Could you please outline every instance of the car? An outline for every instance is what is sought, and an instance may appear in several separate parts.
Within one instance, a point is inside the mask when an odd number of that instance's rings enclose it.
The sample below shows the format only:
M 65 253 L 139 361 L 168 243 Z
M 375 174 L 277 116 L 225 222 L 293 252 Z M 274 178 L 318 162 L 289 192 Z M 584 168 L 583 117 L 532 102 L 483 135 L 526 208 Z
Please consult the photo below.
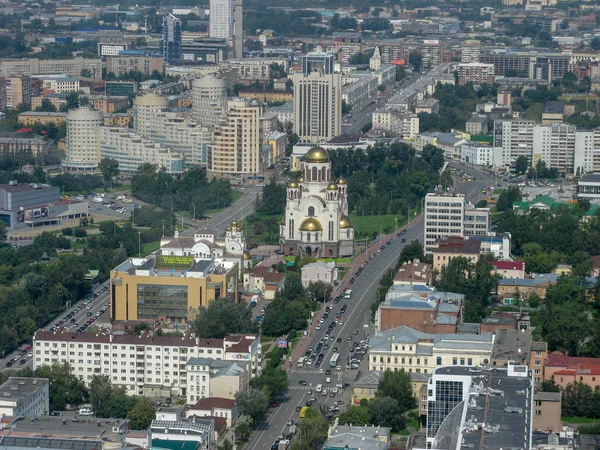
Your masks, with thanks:
M 19 365 L 23 365 L 27 362 L 25 361 L 27 360 L 23 359 L 19 361 Z
M 401 241 L 401 243 L 405 243 L 406 241 L 407 240 L 403 238 Z
M 312 407 L 312 402 L 309 400 L 306 402 L 306 406 L 310 407 L 311 405 Z
M 323 374 L 324 373 L 324 369 L 320 368 L 322 369 L 319 369 L 319 374 Z
M 338 393 L 339 391 L 340 390 L 336 387 L 335 386 L 332 390 L 333 393 Z
M 300 411 L 302 408 L 302 406 L 298 405 L 295 409 L 296 412 L 300 412 Z
M 338 326 L 339 324 L 340 326 L 344 324 L 343 323 L 340 319 L 338 322 Z
M 157 400 L 156 399 L 153 403 L 153 405 L 157 407 L 161 406 L 161 401 Z
M 336 371 L 341 371 L 342 370 L 341 366 L 337 366 L 336 369 Z
M 319 321 L 320 324 L 323 324 L 324 322 L 324 318 L 321 318 Z
M 325 372 L 325 375 L 330 375 L 331 374 L 331 370 L 327 369 Z
M 279 406 L 279 402 L 276 400 L 275 400 L 271 402 L 271 407 L 277 407 Z
M 350 387 L 350 384 L 348 383 L 344 383 L 342 387 L 344 388 L 342 389 L 346 389 Z
M 342 338 L 338 337 L 336 340 L 337 343 L 341 343 L 342 342 Z
M 358 330 L 356 328 L 353 332 L 353 335 L 357 335 L 358 334 Z
M 319 323 L 316 327 L 316 330 L 320 330 L 321 329 L 321 325 Z
M 332 351 L 334 352 L 334 353 L 339 351 L 338 347 L 333 347 Z
M 308 384 L 307 383 L 305 380 L 299 380 L 299 384 L 304 386 Z

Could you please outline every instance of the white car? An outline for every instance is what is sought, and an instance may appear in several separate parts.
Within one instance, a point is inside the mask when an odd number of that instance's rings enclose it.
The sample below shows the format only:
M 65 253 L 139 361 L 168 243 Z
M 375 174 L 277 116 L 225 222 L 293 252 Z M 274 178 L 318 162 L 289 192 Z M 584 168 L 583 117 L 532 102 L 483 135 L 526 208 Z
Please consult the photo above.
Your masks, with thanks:
M 319 374 L 323 374 L 324 372 L 324 371 L 321 367 L 319 370 Z
M 341 371 L 342 370 L 341 366 L 337 366 L 336 369 L 336 371 Z
M 333 393 L 337 394 L 339 391 L 340 390 L 336 387 L 335 387 L 332 389 Z

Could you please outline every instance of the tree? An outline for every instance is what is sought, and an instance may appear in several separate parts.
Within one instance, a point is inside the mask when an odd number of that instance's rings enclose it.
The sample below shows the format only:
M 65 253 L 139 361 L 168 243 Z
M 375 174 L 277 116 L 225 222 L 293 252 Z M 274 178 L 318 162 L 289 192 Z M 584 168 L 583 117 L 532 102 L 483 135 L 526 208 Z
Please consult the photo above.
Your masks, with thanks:
M 94 375 L 90 384 L 89 393 L 89 401 L 96 417 L 111 417 L 112 403 L 112 385 L 108 376 L 104 375 Z
M 440 177 L 440 183 L 443 189 L 446 190 L 453 186 L 454 182 L 450 171 L 448 170 L 444 170 L 446 171 L 443 171 Z
M 498 211 L 503 212 L 512 209 L 512 204 L 516 201 L 520 201 L 522 197 L 519 187 L 515 186 L 508 187 L 508 189 L 501 193 L 496 203 L 496 207 Z
M 91 78 L 92 76 L 92 74 L 90 70 L 86 68 L 85 68 L 81 70 L 80 75 L 81 77 L 86 78 Z
M 285 185 L 277 183 L 276 179 L 272 177 L 267 184 L 264 185 L 262 189 L 262 194 L 261 198 L 257 200 L 255 207 L 257 213 L 267 215 L 282 215 L 285 209 L 286 199 L 286 189 Z
M 5 241 L 7 237 L 7 228 L 4 222 L 0 221 L 0 241 Z
M 109 184 L 110 188 L 112 188 L 112 178 L 118 175 L 120 171 L 119 168 L 119 162 L 113 159 L 109 158 L 102 158 L 98 166 L 102 174 L 104 182 Z
M 369 425 L 372 423 L 371 417 L 371 413 L 367 406 L 351 406 L 344 412 L 339 416 L 339 423 L 343 425 L 346 424 L 351 424 L 356 426 Z
M 316 282 L 310 282 L 306 290 L 309 297 L 314 299 L 320 302 L 327 301 L 330 297 L 333 290 L 332 285 L 323 281 L 318 281 Z
M 406 427 L 406 420 L 403 415 L 403 412 L 397 401 L 394 398 L 381 396 L 378 396 L 369 401 L 368 407 L 371 414 L 373 424 L 377 426 L 390 427 L 394 432 L 398 432 Z
M 560 392 L 560 387 L 556 384 L 554 380 L 546 380 L 542 382 L 541 387 L 541 391 L 546 392 Z
M 76 376 L 71 373 L 71 368 L 68 363 L 49 366 L 43 366 L 36 370 L 36 376 L 42 378 L 48 378 L 50 381 L 50 408 L 53 410 L 62 410 L 66 409 L 67 405 L 76 406 L 80 405 L 86 402 L 88 398 L 88 392 L 83 382 Z
M 245 303 L 236 303 L 229 299 L 221 298 L 209 303 L 208 307 L 201 307 L 198 312 L 197 316 L 193 322 L 192 327 L 198 337 L 205 338 L 223 338 L 229 334 L 234 333 L 251 333 L 256 332 L 256 326 L 252 318 L 252 312 Z
M 127 417 L 131 422 L 131 428 L 135 430 L 143 430 L 148 428 L 155 417 L 155 411 L 154 406 L 150 398 L 143 396 L 144 397 L 139 397 L 133 408 L 127 413 Z
M 217 450 L 232 450 L 234 449 L 233 444 L 230 439 L 225 439 L 222 444 L 217 446 Z
M 53 105 L 49 99 L 44 98 L 42 101 L 40 106 L 36 108 L 36 111 L 49 112 L 56 112 L 57 110 L 55 106 Z
M 376 397 L 390 397 L 397 401 L 399 407 L 403 413 L 416 407 L 416 403 L 412 391 L 412 383 L 409 375 L 404 370 L 396 371 L 392 371 L 388 369 L 383 373 L 378 385 L 378 388 L 376 392 Z
M 584 417 L 589 417 L 593 407 L 593 392 L 590 386 L 582 382 L 576 382 L 568 384 L 562 393 L 562 416 L 566 416 L 571 417 L 575 416 Z
M 515 160 L 514 167 L 516 173 L 519 174 L 526 174 L 529 166 L 529 163 L 527 157 L 523 155 L 521 155 Z
M 299 428 L 299 434 L 298 438 L 292 445 L 291 450 L 314 450 L 322 448 L 322 445 L 326 440 L 329 427 L 329 423 L 320 411 L 309 408 L 305 415 L 305 418 L 301 420 Z
M 251 389 L 245 392 L 239 391 L 235 394 L 236 401 L 239 415 L 244 415 L 249 417 L 255 425 L 258 423 L 265 413 L 269 403 L 267 395 L 263 391 L 256 389 Z
M 79 94 L 75 92 L 71 93 L 69 93 L 66 98 L 66 109 L 68 110 L 75 109 L 79 107 Z
M 595 37 L 591 40 L 590 45 L 593 50 L 600 50 L 600 37 Z
M 252 379 L 250 384 L 252 388 L 261 390 L 268 396 L 270 401 L 272 401 L 278 396 L 288 389 L 287 373 L 279 368 L 266 368 L 260 376 Z
M 422 59 L 422 54 L 418 52 L 411 52 L 409 55 L 409 64 L 413 65 L 413 69 L 416 73 L 421 71 Z

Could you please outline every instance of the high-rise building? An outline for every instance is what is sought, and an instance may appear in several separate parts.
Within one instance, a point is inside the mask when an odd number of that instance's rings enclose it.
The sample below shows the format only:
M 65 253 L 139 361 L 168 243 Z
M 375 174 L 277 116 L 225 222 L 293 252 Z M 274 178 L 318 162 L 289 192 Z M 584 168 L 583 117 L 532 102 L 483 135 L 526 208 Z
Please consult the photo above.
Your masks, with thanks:
M 4 111 L 7 107 L 6 88 L 7 81 L 4 77 L 0 77 L 0 111 Z
M 526 120 L 503 120 L 494 122 L 493 139 L 494 150 L 493 155 L 494 160 L 493 165 L 496 167 L 511 167 L 519 156 L 526 156 L 530 165 L 532 161 L 533 141 L 533 130 L 535 126 L 535 122 Z
M 233 46 L 233 58 L 243 58 L 243 0 L 234 0 L 234 27 Z
M 335 55 L 331 53 L 319 52 L 312 52 L 303 56 L 301 60 L 302 66 L 302 74 L 307 75 L 313 72 L 318 72 L 324 74 L 333 74 L 335 66 Z
M 464 194 L 446 193 L 428 193 L 425 198 L 424 205 L 424 250 L 426 254 L 431 254 L 432 250 L 436 248 L 440 238 L 454 236 L 458 237 L 487 235 L 490 227 L 490 208 L 474 208 L 471 203 L 467 203 Z
M 172 14 L 165 14 L 163 18 L 162 30 L 161 53 L 165 62 L 170 63 L 181 59 L 182 27 L 181 20 Z
M 327 141 L 341 134 L 342 98 L 342 73 L 332 73 L 328 74 L 316 71 L 305 74 L 295 74 L 293 78 L 294 84 L 294 128 L 301 142 L 319 143 L 323 141 Z
M 234 0 L 210 0 L 210 15 L 209 32 L 211 38 L 228 39 L 232 38 L 234 34 L 234 13 L 235 5 Z
M 462 51 L 461 56 L 461 62 L 464 63 L 479 62 L 479 56 L 481 52 L 481 42 L 478 40 L 473 40 L 469 39 L 469 40 L 464 41 L 461 47 Z
M 470 82 L 477 86 L 483 83 L 493 84 L 495 79 L 494 64 L 487 64 L 476 62 L 472 62 L 470 63 L 462 63 L 458 64 L 458 82 L 460 86 Z
M 207 75 L 198 79 L 194 79 L 192 83 L 192 117 L 199 125 L 204 126 L 214 127 L 223 121 L 225 113 L 227 98 L 227 91 L 225 81 L 212 75 Z
M 535 126 L 533 133 L 533 161 L 541 160 L 546 163 L 547 167 L 556 168 L 560 174 L 570 175 L 574 174 L 574 170 L 576 143 L 576 126 L 567 124 L 557 123 L 546 126 Z
M 62 160 L 62 166 L 64 170 L 71 171 L 92 171 L 96 169 L 101 158 L 98 131 L 104 122 L 104 118 L 101 112 L 94 110 L 87 106 L 83 106 L 68 112 L 66 120 L 66 132 L 67 154 L 66 158 Z
M 152 93 L 136 96 L 133 107 L 134 113 L 134 129 L 136 134 L 146 138 L 150 138 L 153 130 L 157 126 L 152 122 L 157 113 L 161 112 L 167 108 L 169 103 L 166 97 Z
M 16 75 L 16 76 L 5 77 L 5 89 L 6 107 L 9 108 L 16 109 L 21 105 L 28 107 L 31 105 L 32 89 L 30 77 L 26 75 Z
M 258 100 L 236 99 L 228 100 L 226 116 L 223 123 L 215 127 L 212 145 L 209 145 L 207 169 L 210 175 L 218 177 L 245 179 L 258 176 L 260 169 L 261 136 L 260 129 L 260 119 L 262 112 L 262 106 Z

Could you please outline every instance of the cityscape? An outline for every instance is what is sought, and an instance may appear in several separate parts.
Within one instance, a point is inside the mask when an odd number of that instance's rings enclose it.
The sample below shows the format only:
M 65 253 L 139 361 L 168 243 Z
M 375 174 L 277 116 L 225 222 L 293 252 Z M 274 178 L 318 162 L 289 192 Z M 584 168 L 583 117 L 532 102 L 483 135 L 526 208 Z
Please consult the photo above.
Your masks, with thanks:
M 38 2 L 0 1 L 0 450 L 463 450 L 597 450 L 600 439 L 600 4 L 587 0 L 496 0 L 489 4 L 469 0 L 383 1 L 219 0 L 174 3 L 57 0 Z

